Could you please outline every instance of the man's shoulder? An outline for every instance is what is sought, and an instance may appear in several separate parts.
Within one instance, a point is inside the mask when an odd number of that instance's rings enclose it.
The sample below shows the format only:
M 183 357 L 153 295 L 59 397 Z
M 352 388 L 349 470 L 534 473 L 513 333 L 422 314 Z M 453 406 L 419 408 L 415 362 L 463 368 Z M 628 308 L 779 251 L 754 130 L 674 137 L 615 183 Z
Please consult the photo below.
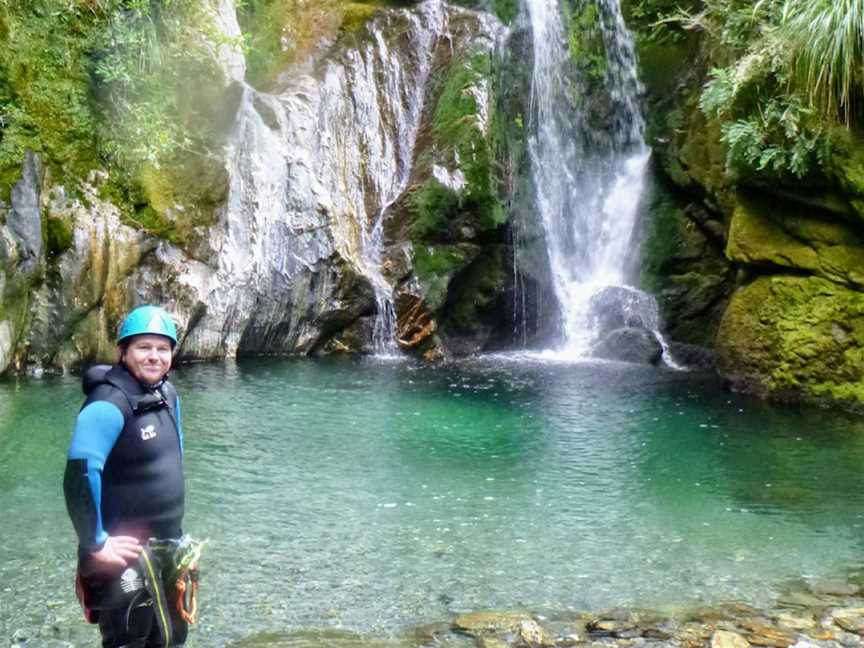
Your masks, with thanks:
M 82 407 L 82 411 L 93 403 L 107 402 L 118 408 L 125 419 L 131 412 L 127 395 L 123 389 L 118 385 L 116 380 L 111 379 L 116 370 L 116 365 L 97 365 L 87 370 L 83 377 L 83 386 L 86 398 Z

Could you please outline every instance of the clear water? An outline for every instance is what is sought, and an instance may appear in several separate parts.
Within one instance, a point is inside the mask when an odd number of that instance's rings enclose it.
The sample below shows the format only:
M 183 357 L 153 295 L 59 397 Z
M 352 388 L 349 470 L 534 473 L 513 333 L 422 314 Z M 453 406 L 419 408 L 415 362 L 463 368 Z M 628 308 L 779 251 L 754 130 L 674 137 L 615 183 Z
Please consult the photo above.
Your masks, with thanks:
M 265 630 L 335 627 L 385 635 L 465 610 L 526 608 L 543 611 L 738 599 L 758 605 L 769 603 L 782 580 L 800 575 L 831 576 L 860 561 L 864 507 L 864 419 L 819 410 L 785 409 L 722 393 L 713 382 L 690 374 L 616 364 L 552 363 L 517 357 L 497 357 L 437 368 L 373 360 L 271 361 L 183 367 L 174 377 L 184 401 L 187 438 L 188 532 L 212 539 L 205 555 L 201 623 L 189 645 L 210 648 Z M 82 622 L 73 596 L 74 536 L 63 507 L 61 483 L 68 436 L 81 398 L 75 378 L 0 383 L 0 639 L 28 638 L 31 645 L 94 645 L 95 630 Z

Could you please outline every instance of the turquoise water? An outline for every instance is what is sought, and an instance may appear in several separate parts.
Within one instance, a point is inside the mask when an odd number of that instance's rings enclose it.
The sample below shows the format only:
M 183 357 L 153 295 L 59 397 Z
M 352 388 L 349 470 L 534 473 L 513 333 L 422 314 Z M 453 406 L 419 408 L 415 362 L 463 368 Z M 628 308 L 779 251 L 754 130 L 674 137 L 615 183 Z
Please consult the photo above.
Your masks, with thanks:
M 439 367 L 373 360 L 271 361 L 181 367 L 173 376 L 182 396 L 186 431 L 187 531 L 211 541 L 205 554 L 201 622 L 189 646 L 222 646 L 259 631 L 330 626 L 383 634 L 466 610 L 526 608 L 546 612 L 736 599 L 762 606 L 788 578 L 831 576 L 861 562 L 864 507 L 864 418 L 821 410 L 779 407 L 723 393 L 713 380 L 691 374 L 614 364 L 556 364 L 523 357 L 494 357 Z M 73 595 L 74 535 L 63 508 L 61 485 L 67 442 L 82 394 L 74 377 L 0 383 L 0 617 L 0 640 L 18 638 L 37 645 L 93 646 L 95 629 L 83 625 Z

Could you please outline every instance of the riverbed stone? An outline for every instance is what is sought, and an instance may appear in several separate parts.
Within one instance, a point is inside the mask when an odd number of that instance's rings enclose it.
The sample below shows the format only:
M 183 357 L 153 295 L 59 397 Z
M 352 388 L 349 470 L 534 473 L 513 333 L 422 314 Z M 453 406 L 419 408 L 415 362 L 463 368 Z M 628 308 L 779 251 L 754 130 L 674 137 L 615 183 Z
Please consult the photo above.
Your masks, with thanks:
M 864 635 L 864 608 L 844 608 L 832 611 L 831 615 L 834 623 L 844 630 L 859 635 Z
M 509 612 L 479 611 L 460 615 L 453 621 L 452 626 L 455 630 L 473 635 L 479 635 L 497 633 L 517 633 L 523 622 L 529 622 L 534 621 L 529 614 L 520 612 Z
M 480 648 L 511 648 L 511 643 L 495 636 L 487 637 L 480 636 L 482 637 L 477 638 L 476 645 Z
M 745 636 L 748 642 L 753 645 L 774 648 L 787 648 L 796 642 L 796 636 L 792 633 L 760 621 L 745 621 L 740 624 L 747 632 Z
M 717 630 L 712 635 L 710 641 L 709 648 L 749 648 L 749 644 L 747 640 L 738 633 L 724 630 Z
M 518 630 L 518 635 L 522 642 L 530 648 L 546 648 L 555 646 L 555 641 L 546 629 L 533 619 L 528 619 L 520 622 Z
M 814 614 L 797 614 L 789 612 L 780 612 L 772 616 L 779 627 L 789 630 L 802 632 L 815 630 L 818 625 Z

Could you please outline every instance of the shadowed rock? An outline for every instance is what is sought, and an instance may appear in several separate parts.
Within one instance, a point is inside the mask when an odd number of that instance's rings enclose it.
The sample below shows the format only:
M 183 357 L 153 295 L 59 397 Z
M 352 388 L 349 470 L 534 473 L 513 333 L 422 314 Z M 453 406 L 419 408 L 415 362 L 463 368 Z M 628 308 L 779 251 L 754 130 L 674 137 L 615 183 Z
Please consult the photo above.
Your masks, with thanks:
M 597 344 L 591 350 L 592 357 L 642 364 L 656 364 L 661 360 L 663 351 L 662 347 L 653 332 L 645 329 L 632 327 L 616 329 L 607 335 Z

